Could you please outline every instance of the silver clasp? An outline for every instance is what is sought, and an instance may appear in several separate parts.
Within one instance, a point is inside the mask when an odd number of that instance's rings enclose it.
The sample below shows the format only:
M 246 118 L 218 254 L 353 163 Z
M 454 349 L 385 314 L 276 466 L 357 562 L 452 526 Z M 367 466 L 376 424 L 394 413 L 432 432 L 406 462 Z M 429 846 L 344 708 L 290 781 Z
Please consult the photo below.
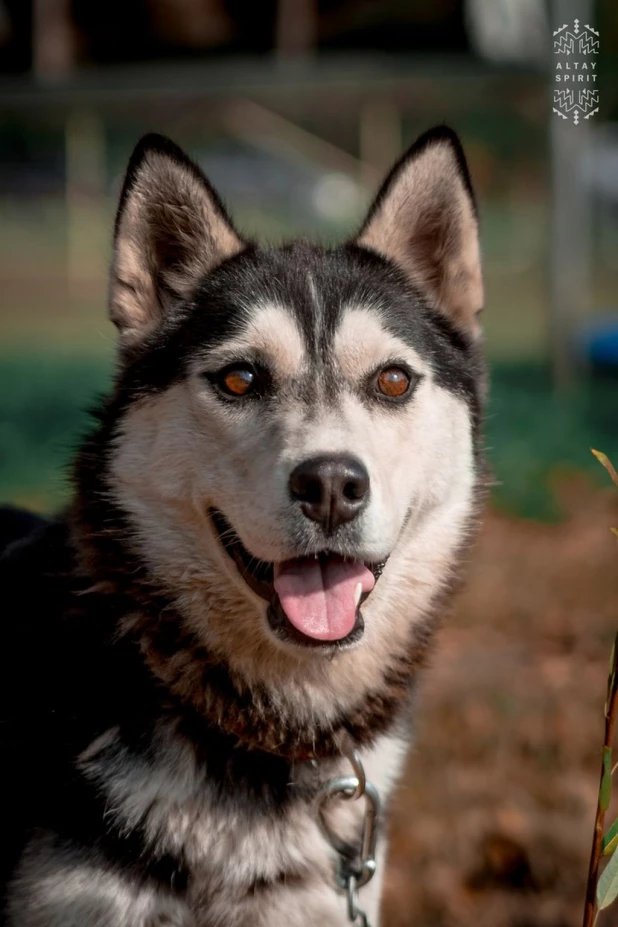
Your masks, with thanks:
M 376 853 L 380 808 L 380 799 L 378 791 L 372 783 L 368 782 L 358 753 L 354 750 L 347 754 L 355 775 L 336 777 L 325 783 L 319 800 L 318 811 L 318 821 L 323 835 L 339 856 L 339 863 L 337 875 L 337 885 L 346 892 L 348 918 L 351 923 L 359 923 L 361 927 L 369 927 L 366 915 L 358 905 L 358 890 L 368 883 L 376 872 Z M 345 801 L 365 800 L 365 806 L 360 844 L 357 852 L 352 858 L 349 843 L 342 840 L 333 832 L 327 821 L 326 815 L 327 807 L 336 798 Z

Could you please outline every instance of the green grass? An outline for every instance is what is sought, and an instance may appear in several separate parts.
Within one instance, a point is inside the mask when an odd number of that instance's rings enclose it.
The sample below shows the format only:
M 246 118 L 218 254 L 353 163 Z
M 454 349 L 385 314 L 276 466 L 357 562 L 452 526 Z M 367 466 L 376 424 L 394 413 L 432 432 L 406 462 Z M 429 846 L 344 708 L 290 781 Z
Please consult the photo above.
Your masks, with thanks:
M 614 458 L 618 455 L 618 432 L 616 428 L 616 409 L 618 402 L 618 379 L 591 379 L 560 394 L 552 390 L 549 373 L 542 365 L 533 363 L 496 364 L 492 371 L 490 400 L 486 427 L 488 455 L 497 484 L 493 492 L 495 502 L 503 509 L 527 517 L 554 519 L 561 515 L 554 489 L 558 478 L 577 473 L 586 473 L 595 484 L 603 485 L 603 475 L 590 452 L 591 447 L 601 448 Z
M 63 356 L 42 353 L 11 356 L 0 358 L 0 499 L 35 508 L 41 511 L 50 511 L 61 505 L 68 496 L 67 465 L 89 421 L 88 410 L 109 385 L 112 362 L 108 356 Z
M 495 502 L 502 508 L 527 517 L 556 518 L 560 513 L 552 488 L 555 477 L 568 472 L 588 472 L 593 480 L 600 482 L 599 466 L 589 453 L 590 446 L 600 447 L 614 459 L 618 459 L 618 432 L 615 427 L 618 381 L 593 381 L 562 395 L 553 394 L 547 373 L 539 364 L 500 364 L 493 367 L 487 423 L 487 447 L 496 485 L 493 492 Z M 50 512 L 62 504 L 68 496 L 67 464 L 88 423 L 88 410 L 109 384 L 113 363 L 111 354 L 75 355 L 40 352 L 0 356 L 0 499 Z

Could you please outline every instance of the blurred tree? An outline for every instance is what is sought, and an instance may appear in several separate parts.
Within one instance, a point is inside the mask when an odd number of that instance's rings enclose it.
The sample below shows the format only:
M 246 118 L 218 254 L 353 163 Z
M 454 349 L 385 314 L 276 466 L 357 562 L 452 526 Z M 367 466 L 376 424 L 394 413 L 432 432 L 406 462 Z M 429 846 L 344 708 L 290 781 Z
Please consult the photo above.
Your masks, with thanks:
M 150 0 L 151 14 L 151 22 L 161 44 L 165 43 L 180 48 L 185 47 L 208 48 L 229 43 L 233 34 L 233 24 L 230 16 L 221 0 Z
M 26 70 L 34 64 L 39 73 L 62 73 L 73 59 L 101 64 L 193 55 L 205 51 L 229 54 L 263 54 L 277 50 L 287 57 L 304 53 L 313 47 L 319 50 L 402 52 L 466 51 L 470 49 L 464 22 L 464 0 L 430 0 L 412 3 L 408 0 L 0 0 L 0 9 L 5 11 L 0 21 L 0 72 Z M 33 18 L 44 26 L 32 29 Z
M 275 44 L 276 50 L 280 57 L 295 57 L 305 55 L 311 51 L 316 44 L 317 34 L 317 16 L 318 12 L 316 0 L 278 0 L 277 8 Z
M 430 0 L 426 2 L 411 2 L 407 0 L 319 0 L 319 39 L 321 47 L 332 49 L 355 49 L 389 51 L 461 51 L 469 48 L 464 24 L 463 0 Z
M 36 78 L 43 81 L 49 81 L 66 77 L 74 67 L 75 59 L 75 35 L 70 0 L 33 0 L 32 27 L 32 69 Z
M 0 38 L 0 70 L 7 72 L 22 72 L 27 70 L 31 67 L 32 25 L 32 4 L 23 0 L 3 0 L 2 5 L 3 12 L 2 16 L 3 26 Z

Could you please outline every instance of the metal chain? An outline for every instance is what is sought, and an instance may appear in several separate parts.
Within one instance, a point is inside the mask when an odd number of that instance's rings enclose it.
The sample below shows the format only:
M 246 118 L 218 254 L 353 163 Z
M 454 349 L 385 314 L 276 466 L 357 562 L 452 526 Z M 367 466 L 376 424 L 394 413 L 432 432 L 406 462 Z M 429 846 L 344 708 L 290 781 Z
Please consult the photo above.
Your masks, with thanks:
M 376 851 L 380 806 L 379 793 L 373 784 L 367 781 L 361 761 L 357 751 L 351 750 L 346 755 L 352 766 L 354 775 L 337 777 L 326 782 L 322 790 L 318 807 L 318 820 L 323 834 L 338 855 L 338 868 L 336 876 L 336 887 L 345 891 L 347 906 L 347 914 L 349 922 L 364 927 L 370 927 L 367 915 L 359 905 L 359 889 L 368 883 L 374 876 L 376 869 Z M 327 823 L 326 813 L 327 809 L 334 799 L 346 801 L 365 800 L 365 808 L 360 843 L 352 855 L 349 843 L 340 840 Z

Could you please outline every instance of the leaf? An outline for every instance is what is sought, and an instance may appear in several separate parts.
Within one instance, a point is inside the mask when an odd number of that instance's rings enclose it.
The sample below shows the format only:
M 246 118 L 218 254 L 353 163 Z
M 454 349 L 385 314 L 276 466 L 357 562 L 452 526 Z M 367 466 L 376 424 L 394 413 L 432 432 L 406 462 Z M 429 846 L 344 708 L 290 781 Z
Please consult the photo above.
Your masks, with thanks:
M 604 847 L 602 853 L 603 856 L 609 856 L 613 855 L 615 851 L 618 846 L 618 832 Z
M 612 750 L 604 745 L 603 750 L 603 773 L 600 787 L 599 798 L 599 804 L 602 810 L 606 811 L 609 807 L 611 801 L 612 791 Z
M 618 537 L 618 528 L 614 527 L 610 527 L 610 531 L 617 539 Z
M 604 857 L 612 854 L 618 845 L 618 817 L 608 829 L 603 838 L 602 849 Z
M 603 453 L 594 449 L 590 449 L 592 453 L 601 464 L 605 467 L 614 483 L 618 486 L 618 474 L 607 456 Z
M 618 896 L 618 854 L 614 854 L 609 861 L 606 867 L 599 878 L 597 885 L 597 901 L 599 909 L 601 910 L 609 906 Z

